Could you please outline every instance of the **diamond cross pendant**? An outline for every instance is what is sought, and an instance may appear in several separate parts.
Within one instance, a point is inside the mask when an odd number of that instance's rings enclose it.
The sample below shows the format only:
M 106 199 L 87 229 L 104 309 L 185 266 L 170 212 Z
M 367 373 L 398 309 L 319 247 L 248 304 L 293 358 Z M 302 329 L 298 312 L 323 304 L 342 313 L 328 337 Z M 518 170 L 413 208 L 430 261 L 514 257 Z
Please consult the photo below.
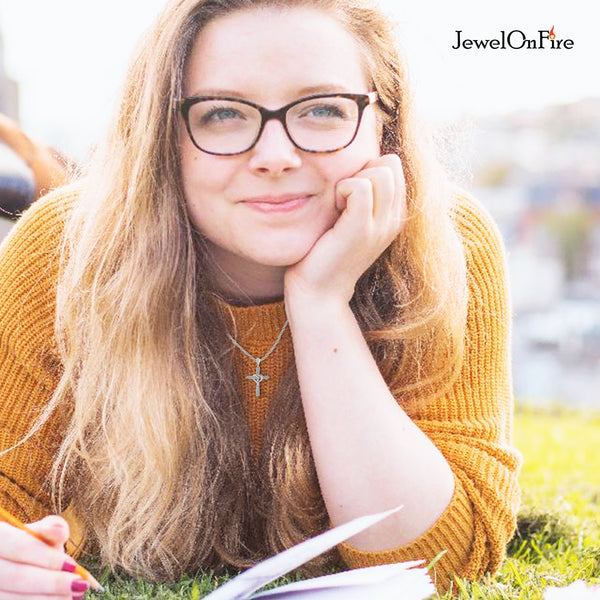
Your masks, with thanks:
M 245 378 L 255 381 L 256 385 L 256 397 L 260 397 L 260 383 L 264 380 L 270 379 L 270 377 L 260 373 L 260 363 L 262 359 L 258 358 L 259 359 L 255 359 L 257 364 L 256 373 Z

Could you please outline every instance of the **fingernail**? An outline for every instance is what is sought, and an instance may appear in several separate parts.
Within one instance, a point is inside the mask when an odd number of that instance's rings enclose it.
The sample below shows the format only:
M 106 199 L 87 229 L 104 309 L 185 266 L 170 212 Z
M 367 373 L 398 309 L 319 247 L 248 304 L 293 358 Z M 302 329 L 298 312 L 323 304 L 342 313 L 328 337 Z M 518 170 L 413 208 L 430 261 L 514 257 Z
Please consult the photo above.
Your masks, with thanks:
M 87 582 L 83 580 L 77 580 L 72 582 L 71 589 L 74 592 L 86 592 L 90 589 L 90 584 Z
M 64 562 L 64 563 L 61 569 L 63 571 L 74 573 L 76 570 L 76 564 L 68 562 Z

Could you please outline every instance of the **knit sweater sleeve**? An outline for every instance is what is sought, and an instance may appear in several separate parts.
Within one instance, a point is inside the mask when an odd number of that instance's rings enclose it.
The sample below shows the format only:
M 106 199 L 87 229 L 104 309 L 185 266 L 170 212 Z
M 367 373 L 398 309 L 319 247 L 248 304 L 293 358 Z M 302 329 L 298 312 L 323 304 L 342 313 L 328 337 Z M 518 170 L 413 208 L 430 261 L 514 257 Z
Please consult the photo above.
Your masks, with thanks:
M 434 525 L 416 540 L 397 548 L 378 551 L 362 551 L 346 543 L 338 546 L 341 557 L 352 568 L 424 558 L 428 563 L 441 552 L 445 552 L 434 568 L 433 576 L 439 591 L 449 589 L 454 574 L 469 579 L 480 579 L 486 572 L 495 573 L 504 559 L 506 545 L 514 533 L 520 500 L 518 477 L 522 456 L 512 445 L 512 418 L 513 404 L 510 362 L 510 309 L 507 289 L 505 255 L 501 237 L 492 219 L 478 202 L 465 196 L 456 207 L 455 223 L 462 236 L 467 263 L 469 297 L 465 343 L 465 356 L 461 374 L 449 392 L 416 413 L 412 419 L 429 437 L 444 455 L 454 473 L 455 489 L 450 504 Z
M 61 416 L 56 412 L 37 433 L 21 443 L 42 412 L 58 383 L 60 371 L 54 340 L 55 288 L 58 272 L 57 251 L 64 220 L 65 198 L 56 192 L 35 202 L 21 217 L 0 246 L 0 504 L 25 522 L 32 522 L 52 512 L 48 480 L 53 457 L 60 442 Z

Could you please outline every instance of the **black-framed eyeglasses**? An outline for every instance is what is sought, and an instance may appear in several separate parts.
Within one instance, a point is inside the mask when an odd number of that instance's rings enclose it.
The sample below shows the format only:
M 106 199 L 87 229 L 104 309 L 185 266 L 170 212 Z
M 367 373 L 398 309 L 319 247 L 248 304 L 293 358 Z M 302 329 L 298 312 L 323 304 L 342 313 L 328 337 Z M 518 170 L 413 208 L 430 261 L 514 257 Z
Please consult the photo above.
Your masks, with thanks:
M 252 102 L 231 97 L 213 96 L 196 96 L 183 99 L 179 104 L 190 139 L 199 150 L 214 155 L 236 155 L 249 151 L 258 142 L 267 121 L 275 119 L 281 122 L 290 141 L 301 150 L 314 153 L 328 153 L 340 150 L 350 145 L 356 137 L 365 108 L 377 100 L 377 91 L 364 94 L 337 93 L 312 95 L 299 99 L 276 110 L 270 110 Z

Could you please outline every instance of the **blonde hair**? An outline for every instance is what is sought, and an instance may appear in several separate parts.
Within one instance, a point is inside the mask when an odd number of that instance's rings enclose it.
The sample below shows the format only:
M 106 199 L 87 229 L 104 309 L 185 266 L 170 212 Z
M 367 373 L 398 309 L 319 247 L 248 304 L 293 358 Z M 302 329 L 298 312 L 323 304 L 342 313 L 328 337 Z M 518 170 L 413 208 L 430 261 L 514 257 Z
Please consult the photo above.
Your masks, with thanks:
M 464 252 L 452 220 L 452 191 L 424 139 L 418 134 L 405 69 L 398 55 L 392 28 L 380 11 L 360 0 L 178 0 L 170 2 L 142 43 L 129 70 L 117 116 L 101 152 L 97 152 L 65 230 L 61 274 L 58 288 L 56 332 L 64 372 L 48 409 L 72 405 L 72 415 L 53 469 L 54 502 L 58 510 L 70 502 L 88 533 L 87 551 L 98 553 L 105 564 L 155 581 L 174 580 L 201 567 L 244 567 L 324 529 L 329 522 L 318 484 L 302 409 L 295 365 L 283 377 L 266 419 L 264 446 L 254 465 L 224 319 L 205 298 L 211 289 L 202 240 L 189 221 L 179 173 L 177 100 L 181 95 L 184 69 L 192 44 L 206 23 L 224 14 L 261 7 L 311 7 L 335 16 L 362 44 L 383 119 L 381 153 L 397 153 L 402 160 L 407 186 L 407 221 L 400 235 L 358 280 L 351 306 L 390 390 L 409 413 L 447 389 L 460 370 L 466 315 L 466 280 Z M 320 573 L 331 556 L 311 562 L 302 573 Z

